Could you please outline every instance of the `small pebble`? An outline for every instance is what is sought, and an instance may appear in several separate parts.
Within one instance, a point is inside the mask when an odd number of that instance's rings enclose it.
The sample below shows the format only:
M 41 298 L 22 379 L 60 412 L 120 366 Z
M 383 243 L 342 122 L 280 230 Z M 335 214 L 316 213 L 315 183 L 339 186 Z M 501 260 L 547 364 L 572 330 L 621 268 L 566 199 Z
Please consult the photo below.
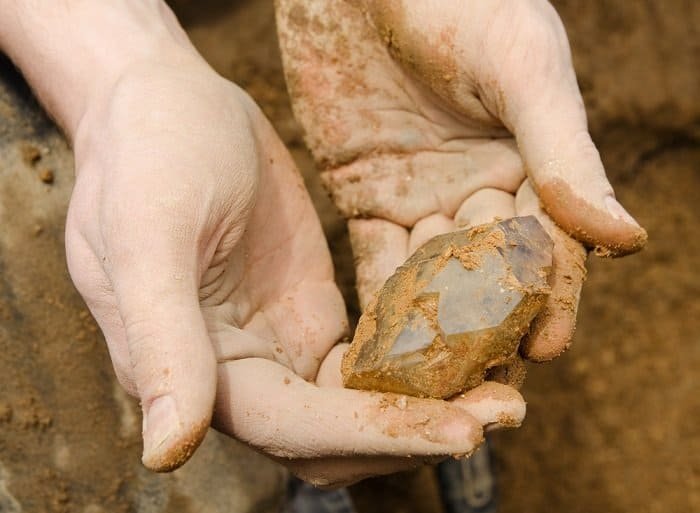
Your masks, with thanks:
M 42 182 L 46 184 L 53 184 L 54 182 L 55 177 L 54 173 L 51 169 L 45 168 L 47 169 L 43 169 L 40 173 L 39 176 Z
M 32 166 L 36 164 L 41 158 L 41 153 L 39 149 L 35 146 L 29 143 L 22 145 L 21 150 L 22 158 L 26 165 Z

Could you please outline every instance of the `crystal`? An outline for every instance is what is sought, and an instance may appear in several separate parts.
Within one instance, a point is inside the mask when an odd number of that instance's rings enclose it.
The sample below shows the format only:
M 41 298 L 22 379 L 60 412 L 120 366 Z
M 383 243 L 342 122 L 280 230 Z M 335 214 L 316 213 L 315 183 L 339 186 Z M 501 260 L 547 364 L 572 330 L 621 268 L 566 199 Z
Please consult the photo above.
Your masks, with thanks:
M 488 370 L 512 360 L 533 319 L 542 308 L 550 292 L 548 280 L 552 265 L 552 241 L 534 216 L 514 218 L 434 237 L 422 246 L 389 278 L 361 317 L 351 346 L 344 358 L 342 368 L 346 387 L 404 394 L 421 397 L 446 398 L 480 384 Z

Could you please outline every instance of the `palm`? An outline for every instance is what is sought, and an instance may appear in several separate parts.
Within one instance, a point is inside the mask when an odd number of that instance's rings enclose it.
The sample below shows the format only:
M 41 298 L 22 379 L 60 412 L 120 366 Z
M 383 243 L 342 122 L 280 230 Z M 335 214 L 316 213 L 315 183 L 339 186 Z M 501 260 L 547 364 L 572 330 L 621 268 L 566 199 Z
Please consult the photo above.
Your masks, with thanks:
M 261 146 L 266 148 L 268 158 L 261 160 L 255 202 L 242 236 L 232 248 L 225 248 L 213 256 L 200 284 L 200 300 L 205 318 L 220 361 L 228 361 L 248 357 L 262 357 L 284 364 L 306 380 L 314 380 L 320 363 L 332 346 L 342 335 L 347 327 L 342 299 L 333 281 L 333 269 L 318 218 L 292 160 L 265 120 L 259 119 L 263 128 Z

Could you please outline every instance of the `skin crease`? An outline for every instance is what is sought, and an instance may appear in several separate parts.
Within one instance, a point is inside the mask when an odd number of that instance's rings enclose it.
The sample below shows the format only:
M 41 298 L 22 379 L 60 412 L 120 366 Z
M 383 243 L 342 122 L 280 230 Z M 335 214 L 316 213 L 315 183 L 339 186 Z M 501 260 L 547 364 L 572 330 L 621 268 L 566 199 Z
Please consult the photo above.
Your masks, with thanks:
M 14 60 L 75 148 L 76 179 L 66 224 L 66 248 L 70 275 L 104 333 L 118 379 L 127 391 L 139 399 L 143 408 L 144 464 L 155 471 L 169 471 L 184 463 L 198 446 L 209 424 L 281 462 L 308 481 L 331 487 L 454 454 L 468 455 L 483 441 L 483 427 L 505 417 L 523 421 L 524 399 L 507 386 L 494 389 L 500 407 L 484 418 L 479 398 L 461 397 L 451 402 L 408 398 L 337 388 L 327 376 L 339 375 L 338 349 L 331 349 L 348 331 L 344 304 L 333 279 L 331 259 L 318 219 L 292 159 L 263 115 L 246 94 L 214 73 L 192 47 L 167 6 L 158 0 L 51 1 L 0 0 L 0 49 Z
M 535 361 L 550 361 L 570 345 L 585 268 L 586 250 L 581 243 L 597 247 L 597 254 L 621 255 L 639 250 L 646 243 L 646 233 L 615 200 L 597 151 L 588 134 L 585 112 L 574 74 L 566 34 L 554 9 L 545 0 L 502 0 L 490 2 L 455 0 L 311 0 L 277 0 L 277 21 L 285 71 L 296 117 L 305 129 L 306 139 L 322 172 L 322 178 L 337 206 L 350 219 L 349 228 L 356 263 L 360 305 L 366 305 L 378 288 L 419 243 L 441 233 L 515 215 L 536 215 L 555 242 L 551 296 L 521 348 L 522 356 Z

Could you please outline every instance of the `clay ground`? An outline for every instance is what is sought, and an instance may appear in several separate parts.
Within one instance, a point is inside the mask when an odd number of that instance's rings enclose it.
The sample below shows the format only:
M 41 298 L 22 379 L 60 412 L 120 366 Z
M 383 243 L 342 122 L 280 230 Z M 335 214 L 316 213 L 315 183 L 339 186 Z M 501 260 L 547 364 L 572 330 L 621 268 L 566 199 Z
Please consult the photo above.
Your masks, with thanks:
M 650 232 L 649 247 L 642 254 L 619 261 L 590 259 L 574 345 L 566 355 L 551 364 L 532 366 L 523 392 L 528 402 L 528 417 L 523 428 L 494 436 L 502 499 L 501 512 L 700 512 L 700 243 L 697 238 L 700 221 L 700 39 L 700 5 L 694 1 L 627 2 L 555 0 L 567 28 L 594 136 L 619 198 Z M 151 476 L 139 467 L 139 415 L 134 403 L 116 388 L 104 345 L 68 279 L 62 249 L 62 222 L 72 180 L 70 152 L 6 64 L 0 65 L 0 512 L 151 512 L 238 511 L 225 491 L 255 482 L 264 490 L 278 486 L 285 476 L 260 458 L 210 436 L 201 455 L 173 476 Z M 271 1 L 178 0 L 173 2 L 196 45 L 218 71 L 247 89 L 272 120 L 303 171 L 327 233 L 351 316 L 358 314 L 353 288 L 352 257 L 343 223 L 323 193 L 288 104 L 275 37 Z M 357 484 L 352 493 L 361 512 L 439 512 L 434 483 L 430 470 Z M 249 458 L 250 475 L 242 478 L 211 470 L 226 467 L 226 458 Z M 22 150 L 28 146 L 39 148 L 41 159 L 33 164 Z M 260 495 L 246 498 L 264 511 L 274 510 Z M 56 174 L 53 185 L 44 184 L 38 176 L 47 168 Z

